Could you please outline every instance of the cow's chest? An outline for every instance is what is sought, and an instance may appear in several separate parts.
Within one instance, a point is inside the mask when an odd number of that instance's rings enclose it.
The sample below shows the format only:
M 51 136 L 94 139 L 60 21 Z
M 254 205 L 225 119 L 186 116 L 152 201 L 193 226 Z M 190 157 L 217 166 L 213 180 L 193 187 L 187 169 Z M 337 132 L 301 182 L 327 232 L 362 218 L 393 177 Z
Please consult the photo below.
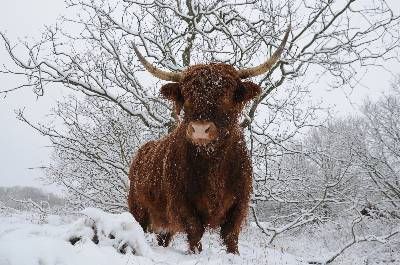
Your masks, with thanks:
M 221 224 L 225 218 L 226 214 L 234 202 L 235 197 L 232 193 L 228 192 L 220 196 L 218 196 L 211 194 L 205 194 L 197 199 L 195 205 L 197 214 L 201 217 L 203 224 L 213 228 L 217 228 Z
M 204 224 L 213 228 L 217 228 L 225 218 L 226 213 L 234 203 L 235 197 L 230 181 L 230 177 L 226 171 L 210 168 L 209 170 L 202 172 L 198 172 L 192 176 L 196 178 L 193 184 L 193 188 L 190 194 L 192 202 L 197 214 L 200 216 Z

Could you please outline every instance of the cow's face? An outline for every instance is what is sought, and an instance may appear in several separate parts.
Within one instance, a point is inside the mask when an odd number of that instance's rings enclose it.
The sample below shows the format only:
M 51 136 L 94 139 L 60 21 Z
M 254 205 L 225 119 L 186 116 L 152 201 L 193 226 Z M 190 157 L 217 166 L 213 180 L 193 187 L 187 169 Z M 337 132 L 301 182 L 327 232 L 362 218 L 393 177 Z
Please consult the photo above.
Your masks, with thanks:
M 227 137 L 232 129 L 237 125 L 239 116 L 246 102 L 257 96 L 261 90 L 259 86 L 249 81 L 241 81 L 237 72 L 232 66 L 224 64 L 212 64 L 208 65 L 196 65 L 188 68 L 183 74 L 182 80 L 178 83 L 169 83 L 161 87 L 161 93 L 164 97 L 173 101 L 177 112 L 184 111 L 183 120 L 183 124 L 186 130 L 186 138 L 196 145 L 207 145 L 211 143 L 215 143 Z

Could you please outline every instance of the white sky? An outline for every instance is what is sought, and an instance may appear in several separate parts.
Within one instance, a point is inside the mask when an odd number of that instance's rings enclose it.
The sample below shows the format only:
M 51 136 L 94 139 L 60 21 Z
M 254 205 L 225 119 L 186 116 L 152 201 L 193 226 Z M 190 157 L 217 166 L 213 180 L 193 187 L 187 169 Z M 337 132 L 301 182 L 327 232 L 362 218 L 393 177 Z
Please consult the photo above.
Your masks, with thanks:
M 29 185 L 41 187 L 42 185 L 37 178 L 43 175 L 40 170 L 29 170 L 28 168 L 36 167 L 46 164 L 49 160 L 50 150 L 46 147 L 50 143 L 47 138 L 43 137 L 21 122 L 17 120 L 14 111 L 16 109 L 25 107 L 25 111 L 32 120 L 39 121 L 49 110 L 54 104 L 55 98 L 60 97 L 60 91 L 46 91 L 46 96 L 37 99 L 32 92 L 25 89 L 8 95 L 6 99 L 0 98 L 0 186 Z M 40 31 L 45 24 L 53 24 L 58 16 L 64 11 L 64 0 L 14 0 L 12 1 L 2 1 L 0 11 L 0 30 L 5 31 L 11 41 L 26 36 L 39 36 Z M 0 74 L 0 89 L 9 88 L 19 79 L 6 76 Z M 3 47 L 3 43 L 1 43 L 0 50 L 0 60 L 1 64 L 10 65 L 10 60 Z
M 21 90 L 9 95 L 4 99 L 0 98 L 0 186 L 27 185 L 43 187 L 43 184 L 37 179 L 42 176 L 41 170 L 29 170 L 28 168 L 36 167 L 47 164 L 49 160 L 50 148 L 46 147 L 50 144 L 48 140 L 23 123 L 17 120 L 14 110 L 20 108 L 25 108 L 25 112 L 32 121 L 40 121 L 54 104 L 56 98 L 60 98 L 67 91 L 54 88 L 45 90 L 45 96 L 37 99 L 31 91 Z M 0 11 L 0 30 L 5 31 L 10 40 L 14 40 L 28 36 L 38 36 L 43 26 L 53 24 L 58 16 L 65 12 L 63 0 L 15 0 L 11 1 L 2 1 Z M 349 99 L 357 105 L 351 105 L 348 99 L 340 89 L 328 93 L 324 87 L 314 87 L 313 95 L 316 99 L 323 98 L 326 103 L 336 105 L 336 109 L 342 115 L 355 112 L 357 107 L 368 95 L 372 98 L 378 97 L 383 92 L 388 90 L 393 77 L 389 72 L 375 68 L 369 72 L 360 85 L 351 94 Z M 0 74 L 0 89 L 12 87 L 18 79 Z M 10 60 L 4 48 L 0 45 L 0 63 L 10 65 Z M 400 1 L 396 0 L 387 1 L 392 7 L 396 14 L 400 14 Z M 390 69 L 400 69 L 400 65 L 393 62 L 385 66 Z M 47 187 L 48 190 L 57 190 L 53 187 Z M 394 70 L 394 72 L 400 73 L 400 70 Z

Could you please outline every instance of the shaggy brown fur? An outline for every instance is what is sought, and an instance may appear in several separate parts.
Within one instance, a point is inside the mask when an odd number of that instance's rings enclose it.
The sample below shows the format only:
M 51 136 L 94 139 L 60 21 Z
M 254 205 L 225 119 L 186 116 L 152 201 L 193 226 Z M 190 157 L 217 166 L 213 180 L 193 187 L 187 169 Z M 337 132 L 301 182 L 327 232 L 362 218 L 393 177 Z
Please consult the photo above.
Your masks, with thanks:
M 238 236 L 248 211 L 250 194 L 252 189 L 252 167 L 242 131 L 237 121 L 245 103 L 260 93 L 260 87 L 249 81 L 242 82 L 233 66 L 222 64 L 210 64 L 190 66 L 184 73 L 180 83 L 169 83 L 161 87 L 161 94 L 174 102 L 176 111 L 184 110 L 183 120 L 175 130 L 158 141 L 150 141 L 140 148 L 133 160 L 129 177 L 131 181 L 128 202 L 130 211 L 145 231 L 153 231 L 158 233 L 158 245 L 168 246 L 174 234 L 181 231 L 187 234 L 190 252 L 203 250 L 200 241 L 206 228 L 220 228 L 220 235 L 229 253 L 238 253 Z M 218 131 L 217 138 L 207 145 L 195 145 L 187 135 L 187 126 L 192 121 L 213 121 Z

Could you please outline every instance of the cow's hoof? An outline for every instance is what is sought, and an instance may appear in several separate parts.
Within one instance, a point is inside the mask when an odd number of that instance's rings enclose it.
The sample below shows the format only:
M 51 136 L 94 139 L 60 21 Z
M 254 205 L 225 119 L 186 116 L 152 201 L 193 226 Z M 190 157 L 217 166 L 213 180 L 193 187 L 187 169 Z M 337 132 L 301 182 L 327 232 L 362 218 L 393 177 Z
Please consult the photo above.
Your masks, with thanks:
M 227 252 L 228 253 L 236 255 L 240 255 L 240 254 L 237 248 L 235 248 L 229 249 L 228 247 Z

